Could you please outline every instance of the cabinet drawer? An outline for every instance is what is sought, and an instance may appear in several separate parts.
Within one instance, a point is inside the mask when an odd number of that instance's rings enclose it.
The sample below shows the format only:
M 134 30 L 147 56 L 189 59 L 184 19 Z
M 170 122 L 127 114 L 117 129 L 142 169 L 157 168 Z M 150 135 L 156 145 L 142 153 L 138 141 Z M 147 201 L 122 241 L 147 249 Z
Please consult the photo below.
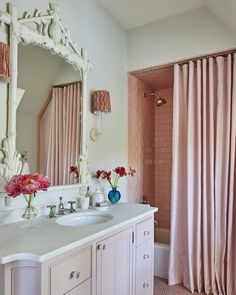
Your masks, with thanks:
M 149 274 L 151 277 L 152 273 L 153 254 L 153 244 L 150 239 L 150 241 L 147 242 L 143 244 L 136 248 L 136 275 L 144 273 L 144 272 Z
M 80 295 L 78 294 L 85 295 L 91 295 L 91 281 L 90 279 L 85 282 L 84 282 L 77 287 L 76 287 L 70 291 L 64 294 L 65 295 Z
M 153 246 L 154 246 L 152 241 L 150 238 L 150 240 L 144 243 L 138 247 L 136 249 L 136 279 L 135 288 L 136 286 L 135 294 L 138 295 L 151 295 L 153 291 Z
M 153 278 L 148 277 L 147 278 L 145 274 L 143 275 L 140 274 L 136 276 L 135 293 L 135 295 L 153 295 Z
M 51 268 L 51 295 L 57 295 L 64 294 L 78 285 L 91 277 L 91 248 L 82 251 L 53 266 Z
M 143 243 L 147 241 L 153 237 L 153 229 L 154 223 L 153 225 L 153 220 L 154 219 L 150 218 L 136 225 L 136 246 L 138 246 Z

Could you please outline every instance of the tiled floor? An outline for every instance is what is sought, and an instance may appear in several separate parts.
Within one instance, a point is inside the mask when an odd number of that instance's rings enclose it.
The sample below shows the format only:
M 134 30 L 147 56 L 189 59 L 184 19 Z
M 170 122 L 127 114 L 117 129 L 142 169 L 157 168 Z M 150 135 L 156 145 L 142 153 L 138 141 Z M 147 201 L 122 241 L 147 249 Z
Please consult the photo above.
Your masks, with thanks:
M 156 277 L 155 276 L 154 294 L 155 295 L 188 295 L 193 294 L 185 288 L 183 286 L 179 285 L 174 286 L 170 287 L 168 286 L 167 281 Z M 205 293 L 201 293 L 201 295 L 205 295 Z M 197 294 L 199 293 L 192 293 L 198 295 Z

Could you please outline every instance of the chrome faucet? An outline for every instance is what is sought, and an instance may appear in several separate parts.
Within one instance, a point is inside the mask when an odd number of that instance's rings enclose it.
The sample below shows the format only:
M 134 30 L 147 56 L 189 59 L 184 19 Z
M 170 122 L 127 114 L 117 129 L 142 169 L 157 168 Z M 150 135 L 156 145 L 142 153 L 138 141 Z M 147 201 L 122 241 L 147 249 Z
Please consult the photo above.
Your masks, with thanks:
M 76 212 L 76 209 L 74 208 L 74 204 L 77 202 L 73 201 L 68 201 L 68 204 L 70 204 L 70 208 L 65 208 L 63 203 L 62 202 L 62 197 L 59 197 L 60 203 L 59 201 L 58 208 L 58 215 L 64 215 L 66 211 L 67 212 L 72 213 Z
M 65 207 L 64 209 L 64 204 L 62 202 L 63 197 L 59 197 L 60 203 L 59 201 L 58 208 L 58 215 L 64 215 Z
M 66 211 L 67 212 L 72 213 L 76 212 L 76 209 L 74 208 L 74 204 L 77 202 L 73 201 L 68 201 L 68 204 L 70 204 L 70 206 L 69 208 L 65 208 L 63 203 L 62 201 L 63 197 L 59 197 L 59 201 L 60 201 L 57 207 L 58 208 L 57 211 L 57 215 L 64 215 Z M 56 207 L 56 205 L 50 205 L 52 204 L 48 205 L 47 204 L 47 208 L 51 209 L 50 210 L 49 214 L 49 218 L 53 218 L 57 216 L 55 216 L 55 212 L 54 210 Z

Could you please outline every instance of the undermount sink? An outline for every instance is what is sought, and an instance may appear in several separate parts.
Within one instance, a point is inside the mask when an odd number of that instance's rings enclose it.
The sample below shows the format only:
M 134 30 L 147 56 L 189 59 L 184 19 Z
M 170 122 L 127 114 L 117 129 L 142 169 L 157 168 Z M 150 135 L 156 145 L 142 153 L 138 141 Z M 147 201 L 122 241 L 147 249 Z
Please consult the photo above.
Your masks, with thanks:
M 83 226 L 94 225 L 108 222 L 109 221 L 113 218 L 113 216 L 109 214 L 100 213 L 96 212 L 80 212 L 82 213 L 77 213 L 61 217 L 56 220 L 57 223 L 64 226 L 77 227 Z

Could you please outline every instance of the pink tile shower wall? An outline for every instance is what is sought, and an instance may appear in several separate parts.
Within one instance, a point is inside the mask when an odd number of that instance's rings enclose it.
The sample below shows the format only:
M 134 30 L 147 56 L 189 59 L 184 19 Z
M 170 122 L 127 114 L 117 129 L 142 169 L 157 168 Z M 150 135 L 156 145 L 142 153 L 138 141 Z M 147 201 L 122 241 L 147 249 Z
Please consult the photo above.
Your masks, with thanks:
M 143 99 L 143 117 L 144 115 L 143 122 L 143 183 L 143 194 L 153 207 L 155 204 L 155 99 L 153 96 L 149 96 Z M 149 93 L 153 92 L 152 90 L 147 88 L 145 90 L 145 85 L 143 85 L 144 89 L 143 93 L 144 92 Z
M 128 187 L 128 198 L 129 202 L 140 202 L 143 192 L 143 165 L 142 158 L 143 148 L 142 144 L 143 128 L 143 115 L 141 111 L 141 104 L 139 98 L 139 80 L 132 75 L 128 75 L 128 162 L 131 167 L 135 168 L 137 172 L 134 178 L 129 178 L 127 183 Z
M 173 104 L 173 89 L 166 89 L 158 90 L 158 94 L 167 100 L 167 104 L 157 107 L 155 103 L 154 97 L 143 98 L 143 92 L 155 92 L 143 82 L 130 74 L 128 80 L 129 89 L 128 106 L 129 125 L 128 128 L 128 157 L 129 165 L 133 167 L 138 171 L 134 178 L 128 178 L 128 198 L 130 202 L 140 202 L 145 195 L 152 206 L 159 207 L 159 211 L 156 215 L 160 228 L 170 229 L 170 208 L 171 186 L 172 160 L 172 126 Z
M 154 124 L 155 120 L 155 109 L 153 108 L 154 100 L 151 98 L 144 98 L 143 93 L 152 91 L 149 87 L 132 75 L 128 75 L 128 118 L 128 159 L 129 165 L 135 168 L 137 172 L 134 178 L 128 178 L 128 198 L 130 202 L 140 202 L 145 194 L 153 205 L 154 203 L 155 187 L 154 183 L 155 179 L 155 130 Z
M 155 205 L 160 209 L 157 215 L 157 219 L 159 223 L 159 227 L 169 229 L 170 227 L 170 211 L 171 189 L 172 162 L 172 126 L 173 118 L 172 120 L 173 112 L 173 89 L 165 89 L 161 90 L 158 90 L 158 94 L 162 97 L 166 99 L 167 103 L 164 105 L 155 108 Z

